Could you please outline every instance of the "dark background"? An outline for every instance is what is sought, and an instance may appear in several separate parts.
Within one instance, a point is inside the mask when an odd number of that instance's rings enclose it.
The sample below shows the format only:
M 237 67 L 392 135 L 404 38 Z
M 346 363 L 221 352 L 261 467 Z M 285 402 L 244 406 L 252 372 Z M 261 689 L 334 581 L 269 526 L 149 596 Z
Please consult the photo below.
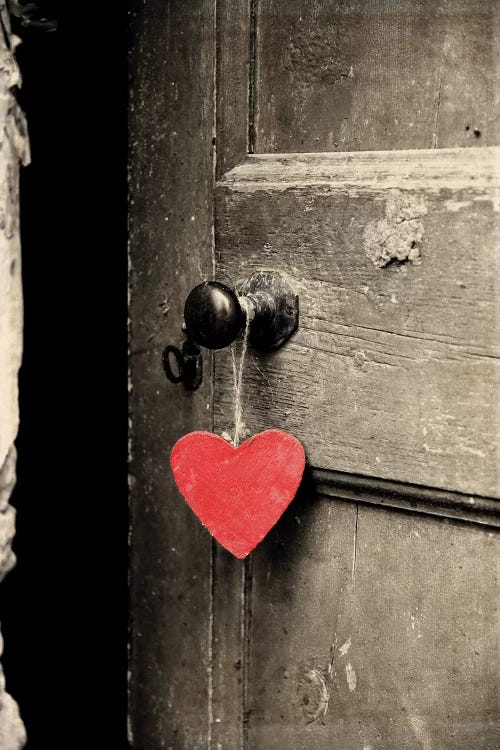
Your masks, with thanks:
M 21 172 L 21 217 L 25 315 L 24 358 L 20 376 L 21 425 L 18 440 L 18 482 L 12 499 L 17 511 L 17 534 L 14 547 L 19 563 L 0 586 L 0 615 L 5 643 L 3 662 L 9 692 L 17 699 L 29 735 L 27 749 L 126 748 L 127 535 L 127 462 L 126 209 L 127 1 L 75 2 L 40 2 L 28 25 L 16 20 L 15 31 L 24 40 L 17 53 L 24 81 L 19 98 L 27 115 L 33 162 Z

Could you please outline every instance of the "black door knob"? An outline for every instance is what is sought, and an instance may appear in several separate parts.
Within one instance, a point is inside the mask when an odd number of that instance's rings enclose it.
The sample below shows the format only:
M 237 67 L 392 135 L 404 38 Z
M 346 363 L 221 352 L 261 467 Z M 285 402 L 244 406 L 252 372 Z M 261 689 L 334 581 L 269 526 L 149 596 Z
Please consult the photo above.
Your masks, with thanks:
M 250 317 L 249 334 L 249 342 L 257 348 L 272 349 L 281 346 L 296 329 L 298 322 L 298 298 L 282 274 L 272 271 L 261 271 L 253 274 L 245 281 L 237 285 L 236 290 L 218 281 L 207 281 L 195 287 L 189 294 L 185 304 L 184 319 L 188 338 L 200 345 L 212 349 L 219 349 L 227 346 L 235 340 L 245 325 L 247 313 Z
M 245 322 L 245 316 L 235 291 L 226 285 L 216 281 L 207 281 L 193 288 L 186 300 L 184 312 L 184 320 L 188 337 L 201 345 L 211 349 L 219 349 L 227 346 L 235 340 Z

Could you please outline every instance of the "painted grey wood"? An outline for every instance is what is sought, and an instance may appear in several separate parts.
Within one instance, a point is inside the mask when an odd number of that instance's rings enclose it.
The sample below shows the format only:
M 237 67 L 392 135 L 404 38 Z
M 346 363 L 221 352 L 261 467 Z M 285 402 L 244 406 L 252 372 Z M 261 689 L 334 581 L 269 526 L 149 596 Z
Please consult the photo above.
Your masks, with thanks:
M 246 569 L 247 563 L 237 559 L 214 542 L 213 604 L 212 679 L 211 732 L 209 750 L 232 749 L 237 750 L 244 747 L 246 700 L 246 691 L 248 684 L 247 663 L 247 648 L 248 638 L 247 625 L 249 613 L 247 595 Z
M 258 7 L 258 91 L 257 152 L 346 151 L 491 145 L 498 143 L 498 117 L 499 91 L 496 72 L 500 15 L 497 0 L 352 0 L 348 2 L 288 0 L 265 0 Z
M 245 732 L 246 690 L 248 683 L 246 651 L 248 610 L 246 563 L 235 558 L 214 542 L 212 583 L 213 601 L 213 615 L 211 649 L 211 725 L 208 750 L 236 749 L 245 747 Z M 250 79 L 253 72 L 252 59 L 253 29 L 252 0 L 219 0 L 216 5 L 217 47 L 216 109 L 216 175 L 220 177 L 244 160 L 249 150 L 250 116 Z
M 217 0 L 217 127 L 217 176 L 219 177 L 242 161 L 249 151 L 249 111 L 252 37 L 252 15 L 251 10 L 252 0 Z
M 323 496 L 375 505 L 382 507 L 397 508 L 415 513 L 423 513 L 499 528 L 500 524 L 500 500 L 496 498 L 486 497 L 475 494 L 469 494 L 383 479 L 325 469 L 311 468 L 309 470 L 315 492 Z
M 285 747 L 289 750 L 325 750 L 330 747 L 411 750 L 468 750 L 473 747 L 492 750 L 500 743 L 500 724 L 498 711 L 495 603 L 499 595 L 497 565 L 500 553 L 498 533 L 476 526 L 360 505 L 358 512 L 355 505 L 306 495 L 295 503 L 253 556 L 253 574 L 248 747 L 263 750 Z
M 214 3 L 210 0 L 148 1 L 133 13 L 132 25 L 130 127 L 131 444 L 131 599 L 130 730 L 135 750 L 158 750 L 170 747 L 206 750 L 210 729 L 212 596 L 211 583 L 211 542 L 174 487 L 169 468 L 169 454 L 174 441 L 190 429 L 211 429 L 211 406 L 210 361 L 205 357 L 205 378 L 202 388 L 194 394 L 168 382 L 162 372 L 161 353 L 165 344 L 179 344 L 183 338 L 181 328 L 183 303 L 191 287 L 212 273 L 213 162 L 215 41 Z
M 251 156 L 217 185 L 216 261 L 219 276 L 231 280 L 241 278 L 258 268 L 284 269 L 300 297 L 300 323 L 297 333 L 280 351 L 268 353 L 249 352 L 243 387 L 244 417 L 249 434 L 271 426 L 289 430 L 303 442 L 309 462 L 312 466 L 488 496 L 498 496 L 498 342 L 496 334 L 496 240 L 498 196 L 496 187 L 497 151 L 460 149 L 448 151 L 348 154 L 332 154 L 325 157 Z M 217 353 L 215 413 L 218 430 L 228 429 L 232 419 L 232 371 L 228 352 Z

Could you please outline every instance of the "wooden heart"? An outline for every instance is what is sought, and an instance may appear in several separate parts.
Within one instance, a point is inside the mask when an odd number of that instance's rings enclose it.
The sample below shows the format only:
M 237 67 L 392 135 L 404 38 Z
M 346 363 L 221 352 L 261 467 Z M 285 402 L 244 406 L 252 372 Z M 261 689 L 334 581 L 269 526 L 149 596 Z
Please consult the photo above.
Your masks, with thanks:
M 247 440 L 236 448 L 219 436 L 206 432 L 193 432 L 181 438 L 173 448 L 171 456 L 171 467 L 177 486 L 188 504 L 199 519 L 220 544 L 238 558 L 243 559 L 253 550 L 275 524 L 294 497 L 302 477 L 305 464 L 304 449 L 298 440 L 288 433 L 278 430 L 267 430 Z

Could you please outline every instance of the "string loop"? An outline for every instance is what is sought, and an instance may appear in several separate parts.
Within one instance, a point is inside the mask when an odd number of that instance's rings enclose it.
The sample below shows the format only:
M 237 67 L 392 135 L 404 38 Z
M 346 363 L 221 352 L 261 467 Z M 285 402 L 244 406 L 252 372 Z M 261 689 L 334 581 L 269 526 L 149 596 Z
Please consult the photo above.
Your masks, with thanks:
M 234 447 L 238 447 L 243 424 L 242 415 L 242 382 L 244 366 L 247 350 L 250 325 L 255 313 L 254 307 L 249 300 L 244 297 L 240 297 L 239 300 L 241 306 L 245 312 L 246 319 L 242 342 L 240 358 L 239 363 L 237 363 L 235 344 L 231 344 L 231 354 L 233 374 L 234 390 L 234 436 L 232 442 Z

